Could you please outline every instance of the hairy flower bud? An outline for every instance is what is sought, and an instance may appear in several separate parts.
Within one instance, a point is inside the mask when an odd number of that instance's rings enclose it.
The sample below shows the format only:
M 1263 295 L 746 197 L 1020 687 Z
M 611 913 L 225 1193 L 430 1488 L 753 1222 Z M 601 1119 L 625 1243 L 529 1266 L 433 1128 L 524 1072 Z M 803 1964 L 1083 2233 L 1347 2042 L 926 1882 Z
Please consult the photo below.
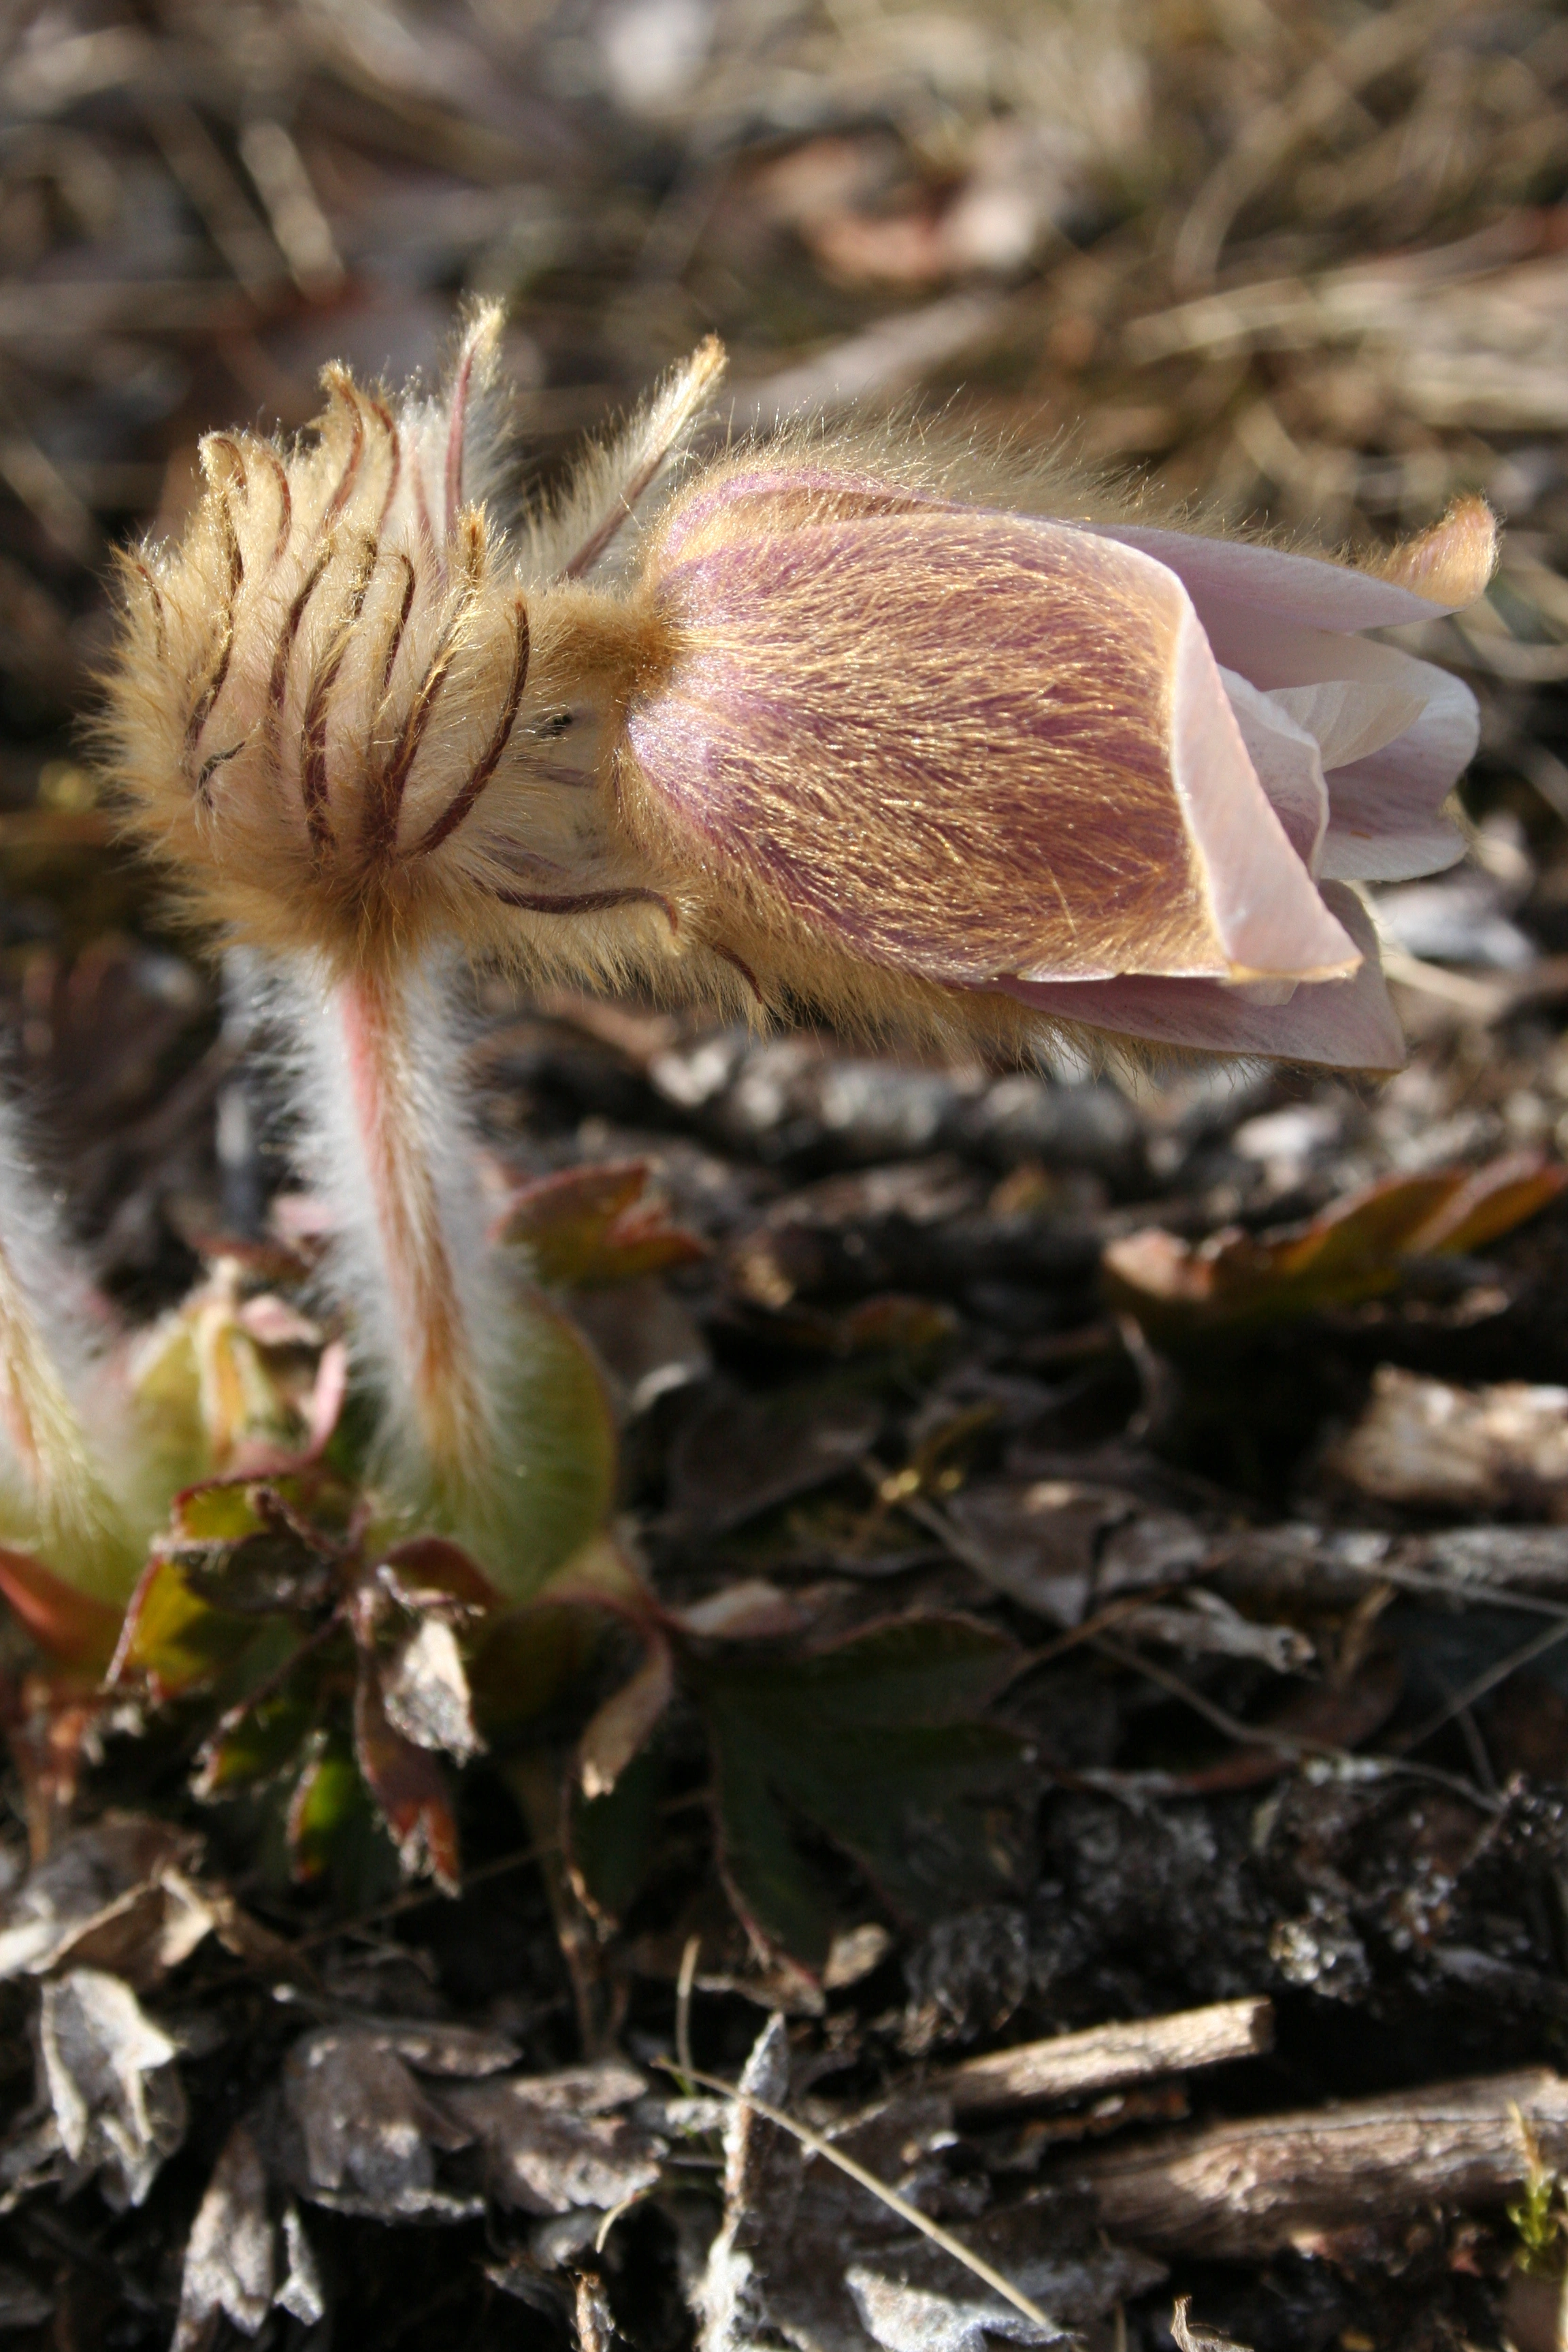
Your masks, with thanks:
M 558 873 L 574 896 L 585 854 L 598 890 L 621 883 L 600 802 L 607 723 L 637 664 L 636 619 L 597 610 L 585 629 L 578 607 L 606 603 L 565 586 L 535 611 L 513 548 L 467 486 L 481 469 L 468 425 L 492 362 L 496 319 L 477 322 L 443 399 L 390 404 L 329 369 L 329 406 L 311 446 L 289 451 L 250 435 L 212 436 L 201 447 L 206 493 L 178 550 L 145 549 L 125 561 L 128 619 L 110 691 L 107 731 L 139 832 L 171 866 L 197 913 L 266 949 L 315 950 L 342 970 L 418 951 L 432 934 L 472 935 L 477 904 L 500 913 L 508 891 L 545 890 Z M 480 829 L 468 822 L 504 765 L 511 824 Z
M 205 916 L 272 950 L 310 951 L 340 974 L 395 967 L 446 937 L 540 979 L 647 985 L 662 994 L 1027 1048 L 1052 1029 L 1379 1069 L 1397 1064 L 1402 1046 L 1352 881 L 1426 872 L 1459 853 L 1438 807 L 1475 748 L 1474 701 L 1456 680 L 1362 634 L 1453 608 L 1485 586 L 1496 534 L 1476 499 L 1367 572 L 1264 546 L 1151 527 L 1072 482 L 1047 484 L 1070 520 L 1016 510 L 1041 489 L 882 441 L 796 435 L 693 470 L 627 554 L 618 533 L 701 408 L 722 356 L 706 344 L 545 515 L 508 516 L 496 441 L 495 316 L 476 320 L 441 397 L 389 402 L 328 371 L 329 407 L 312 440 L 293 450 L 234 435 L 204 445 L 207 493 L 181 546 L 128 559 L 129 611 L 104 728 L 137 826 Z

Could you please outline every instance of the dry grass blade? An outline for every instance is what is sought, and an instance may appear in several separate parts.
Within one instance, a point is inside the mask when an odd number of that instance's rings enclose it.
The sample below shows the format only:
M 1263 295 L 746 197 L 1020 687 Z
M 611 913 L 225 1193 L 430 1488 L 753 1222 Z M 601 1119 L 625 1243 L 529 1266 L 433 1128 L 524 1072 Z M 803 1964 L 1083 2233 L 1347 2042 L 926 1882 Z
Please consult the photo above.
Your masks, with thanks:
M 777 2107 L 733 2084 L 694 2068 L 687 2079 L 752 2111 L 849 2178 L 907 2224 L 922 2234 L 1029 2320 L 1053 2335 L 1060 2332 L 1055 2320 L 995 2269 L 924 2212 L 824 2137 Z M 669 2060 L 658 2062 L 673 2074 L 679 2071 Z

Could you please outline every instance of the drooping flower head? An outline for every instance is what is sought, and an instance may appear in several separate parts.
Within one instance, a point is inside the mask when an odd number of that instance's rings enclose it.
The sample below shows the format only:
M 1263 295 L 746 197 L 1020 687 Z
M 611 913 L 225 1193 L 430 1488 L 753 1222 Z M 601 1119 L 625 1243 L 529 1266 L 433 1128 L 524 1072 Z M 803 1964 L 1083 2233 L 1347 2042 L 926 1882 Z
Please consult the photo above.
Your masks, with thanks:
M 1397 1064 L 1401 1045 L 1354 882 L 1429 872 L 1460 852 L 1439 807 L 1476 744 L 1473 698 L 1448 675 L 1364 635 L 1469 603 L 1489 575 L 1494 527 L 1478 500 L 1370 570 L 1133 520 L 1068 486 L 1056 518 L 1016 510 L 1019 494 L 882 442 L 801 434 L 692 467 L 639 534 L 620 530 L 699 413 L 722 361 L 707 344 L 545 517 L 512 515 L 494 456 L 496 320 L 476 320 L 440 398 L 385 400 L 328 371 L 329 408 L 313 440 L 294 450 L 233 435 L 205 444 L 206 493 L 181 546 L 130 559 L 127 628 L 109 693 L 108 731 L 138 830 L 172 864 L 202 912 L 266 947 L 313 950 L 338 971 L 394 966 L 445 936 L 543 978 L 566 978 L 1014 1045 L 1048 1028 L 1376 1069 Z

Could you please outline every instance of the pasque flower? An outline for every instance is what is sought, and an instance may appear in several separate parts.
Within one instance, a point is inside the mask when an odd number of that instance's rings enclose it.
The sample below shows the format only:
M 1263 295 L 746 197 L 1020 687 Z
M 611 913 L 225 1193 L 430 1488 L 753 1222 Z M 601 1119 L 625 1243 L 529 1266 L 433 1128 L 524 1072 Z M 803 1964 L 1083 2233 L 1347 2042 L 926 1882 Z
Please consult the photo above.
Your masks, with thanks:
M 1483 589 L 1493 560 L 1493 520 L 1477 499 L 1369 568 L 1156 524 L 1061 479 L 1015 479 L 889 436 L 795 435 L 691 468 L 640 536 L 619 531 L 700 409 L 722 361 L 707 344 L 546 515 L 514 512 L 504 476 L 494 314 L 480 315 L 440 399 L 389 402 L 328 371 L 329 408 L 314 438 L 295 450 L 237 434 L 205 443 L 206 495 L 182 544 L 130 559 L 128 615 L 110 689 L 108 731 L 135 824 L 209 917 L 267 948 L 313 950 L 336 971 L 387 970 L 445 937 L 543 979 L 646 983 L 665 995 L 984 1039 L 1022 1050 L 1048 1029 L 1381 1070 L 1401 1055 L 1368 922 L 1350 884 L 1430 872 L 1460 853 L 1439 808 L 1476 745 L 1474 701 L 1461 683 L 1365 634 L 1466 604 Z
M 384 397 L 329 369 L 325 415 L 298 446 L 221 434 L 204 444 L 206 491 L 181 542 L 125 558 L 125 617 L 105 697 L 102 737 L 134 831 L 169 866 L 194 912 L 273 958 L 298 1043 L 303 1159 L 339 1224 L 338 1291 L 383 1403 L 383 1478 L 472 1538 L 488 1563 L 507 1554 L 519 1501 L 561 1484 L 545 1432 L 524 1461 L 514 1433 L 545 1426 L 562 1359 L 485 1247 L 442 973 L 454 950 L 502 959 L 531 981 L 643 987 L 766 1019 L 819 1013 L 849 1025 L 1027 1055 L 1056 1034 L 1385 1070 L 1402 1047 L 1355 882 L 1426 873 L 1459 854 L 1440 806 L 1476 744 L 1474 703 L 1461 684 L 1365 634 L 1467 604 L 1489 576 L 1494 524 L 1477 500 L 1369 568 L 1165 527 L 1067 478 L 956 457 L 893 433 L 796 431 L 671 470 L 723 366 L 710 341 L 543 510 L 521 509 L 511 488 L 497 313 L 474 318 L 442 393 Z M 579 1528 L 599 1506 L 590 1482 L 554 1515 Z

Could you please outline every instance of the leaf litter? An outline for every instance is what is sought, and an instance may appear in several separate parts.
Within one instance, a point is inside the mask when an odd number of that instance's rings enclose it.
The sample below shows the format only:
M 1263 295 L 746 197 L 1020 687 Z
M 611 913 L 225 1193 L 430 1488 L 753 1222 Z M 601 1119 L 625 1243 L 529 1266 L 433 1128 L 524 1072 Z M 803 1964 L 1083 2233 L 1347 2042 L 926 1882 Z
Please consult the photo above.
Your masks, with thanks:
M 30 1553 L 0 1555 L 11 1831 L 0 1857 L 0 2318 L 24 2343 L 365 2340 L 960 2347 L 1053 2338 L 754 2110 L 664 2085 L 672 2057 L 781 2100 L 1092 2346 L 1561 2344 L 1563 1921 L 1568 1772 L 1563 1205 L 1567 471 L 1562 460 L 1562 44 L 1549 16 L 1394 5 L 1249 17 L 1148 6 L 761 19 L 753 9 L 257 11 L 242 63 L 224 11 L 56 13 L 5 50 L 6 453 L 0 520 L 0 1017 L 106 1285 L 151 1330 L 137 1373 L 172 1445 L 203 1444 L 121 1633 Z M 1054 434 L 1243 513 L 1365 544 L 1482 488 L 1511 523 L 1492 596 L 1431 645 L 1482 697 L 1472 864 L 1444 881 L 1373 892 L 1414 1056 L 1381 1095 L 1272 1074 L 996 1075 L 478 984 L 472 1009 L 491 1217 L 599 1353 L 622 1519 L 591 1574 L 507 1612 L 458 1544 L 354 1522 L 362 1460 L 339 1340 L 304 1282 L 324 1238 L 316 1203 L 282 1191 L 286 1154 L 237 976 L 200 974 L 122 857 L 67 726 L 101 645 L 100 551 L 134 520 L 178 528 L 198 434 L 258 406 L 300 424 L 325 357 L 397 375 L 432 358 L 459 289 L 508 293 L 537 478 L 661 358 L 718 323 L 735 352 L 743 410 L 964 386 L 979 429 Z M 1003 2062 L 1017 2097 L 965 2105 L 963 2068 Z

